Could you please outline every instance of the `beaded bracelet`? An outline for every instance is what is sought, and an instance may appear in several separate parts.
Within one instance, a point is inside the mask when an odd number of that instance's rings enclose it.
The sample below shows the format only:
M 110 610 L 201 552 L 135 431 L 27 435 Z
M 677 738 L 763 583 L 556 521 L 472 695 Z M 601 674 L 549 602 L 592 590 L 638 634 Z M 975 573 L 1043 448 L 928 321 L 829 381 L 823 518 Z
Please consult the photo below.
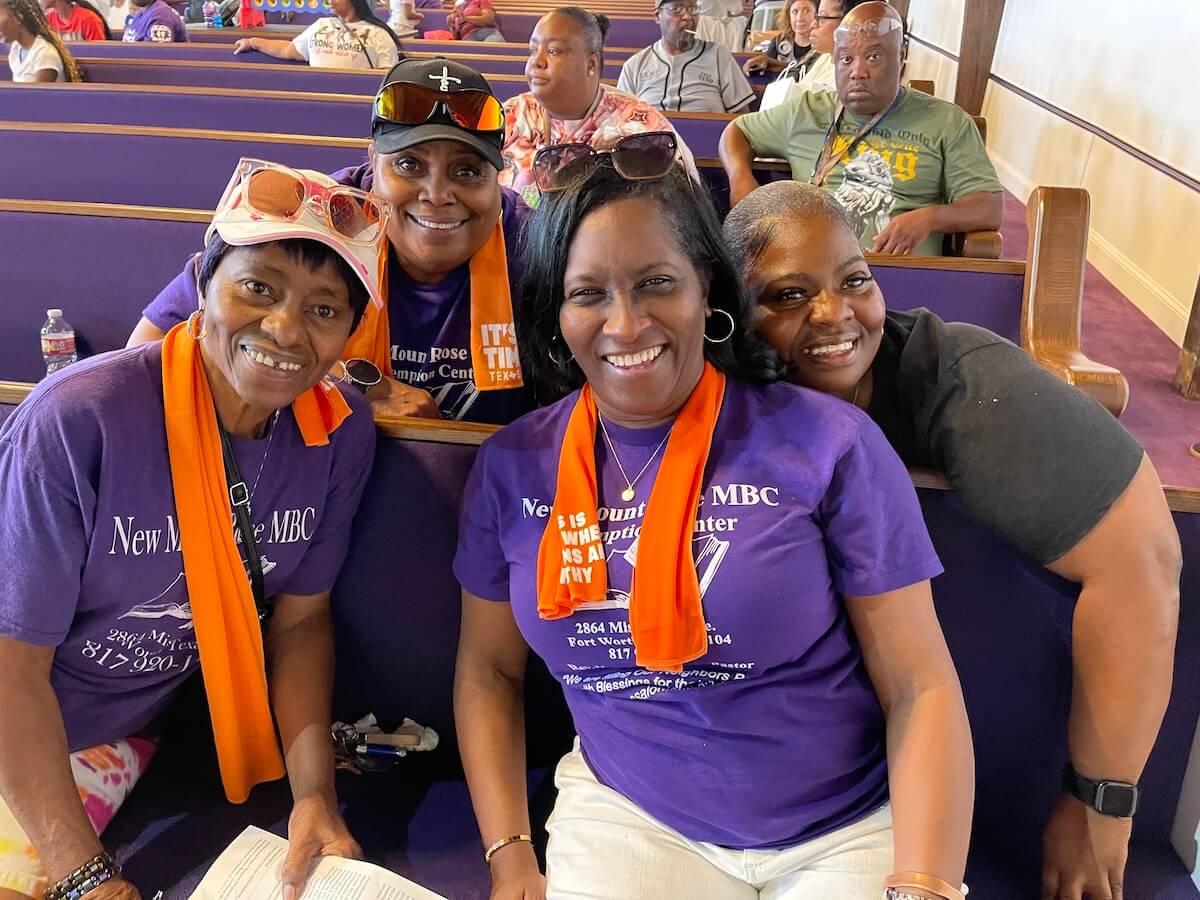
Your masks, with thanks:
M 120 867 L 107 852 L 102 851 L 55 884 L 46 889 L 43 895 L 43 900 L 76 900 L 108 881 L 121 875 Z

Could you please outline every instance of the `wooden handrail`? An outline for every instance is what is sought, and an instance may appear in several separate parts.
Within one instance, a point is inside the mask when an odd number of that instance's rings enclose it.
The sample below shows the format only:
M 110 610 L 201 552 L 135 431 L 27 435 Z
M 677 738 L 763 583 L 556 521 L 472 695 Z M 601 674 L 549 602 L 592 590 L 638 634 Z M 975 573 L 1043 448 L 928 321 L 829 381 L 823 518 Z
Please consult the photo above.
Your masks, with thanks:
M 499 426 L 439 420 L 375 415 L 375 421 L 379 434 L 392 439 L 464 445 L 479 445 L 489 436 L 499 430 Z M 1176 512 L 1200 513 L 1200 489 L 1169 486 L 1164 488 L 1164 493 L 1171 509 Z M 913 468 L 908 471 L 916 488 L 949 491 L 951 487 L 942 474 L 930 469 Z M 29 383 L 0 381 L 0 404 L 19 404 L 36 385 Z
M 213 211 L 179 208 L 135 206 L 130 205 L 88 202 L 7 199 L 0 198 L 0 212 L 53 213 L 57 214 L 125 218 L 137 218 L 150 220 L 190 222 L 207 224 L 212 221 Z
M 1027 201 L 1027 220 L 1029 243 L 1021 322 L 1021 342 L 1024 349 L 1045 368 L 1095 399 L 1115 416 L 1120 416 L 1130 399 L 1128 383 L 1118 370 L 1089 359 L 1081 350 L 1082 303 L 1090 211 L 1090 197 L 1085 189 L 1037 187 Z

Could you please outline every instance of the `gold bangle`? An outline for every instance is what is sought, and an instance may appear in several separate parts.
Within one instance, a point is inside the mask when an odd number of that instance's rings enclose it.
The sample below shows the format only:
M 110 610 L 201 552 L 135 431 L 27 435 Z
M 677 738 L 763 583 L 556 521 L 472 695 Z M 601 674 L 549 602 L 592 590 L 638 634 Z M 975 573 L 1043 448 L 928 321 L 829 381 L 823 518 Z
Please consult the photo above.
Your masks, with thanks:
M 528 834 L 516 834 L 498 840 L 485 850 L 485 863 L 489 864 L 494 854 L 504 847 L 512 843 L 522 841 L 532 843 L 532 836 Z
M 924 873 L 909 871 L 890 875 L 885 882 L 885 888 L 901 889 L 912 888 L 932 892 L 947 900 L 963 900 L 968 891 L 967 886 L 963 885 L 961 890 L 938 878 Z

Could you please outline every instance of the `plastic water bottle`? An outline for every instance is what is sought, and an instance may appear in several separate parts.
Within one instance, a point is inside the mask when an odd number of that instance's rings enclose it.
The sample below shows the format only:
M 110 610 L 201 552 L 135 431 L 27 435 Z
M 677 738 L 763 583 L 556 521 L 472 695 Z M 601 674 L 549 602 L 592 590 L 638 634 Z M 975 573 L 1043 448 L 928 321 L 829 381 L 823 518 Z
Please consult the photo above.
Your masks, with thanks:
M 203 22 L 206 27 L 213 28 L 213 22 L 217 9 L 217 5 L 211 0 L 206 0 L 202 7 Z
M 63 310 L 54 308 L 47 310 L 47 319 L 41 330 L 41 347 L 47 376 L 77 361 L 75 334 L 73 328 L 62 318 Z

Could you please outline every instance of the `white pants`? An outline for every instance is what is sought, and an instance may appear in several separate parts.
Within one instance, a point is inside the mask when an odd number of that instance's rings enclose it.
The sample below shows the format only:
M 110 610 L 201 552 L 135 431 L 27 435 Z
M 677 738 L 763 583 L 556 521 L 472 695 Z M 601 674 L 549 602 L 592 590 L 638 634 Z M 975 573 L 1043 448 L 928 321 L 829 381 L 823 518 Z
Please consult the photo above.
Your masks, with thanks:
M 891 808 L 887 805 L 858 821 L 829 834 L 784 850 L 735 850 L 691 840 L 653 818 L 617 792 L 599 783 L 585 762 L 577 746 L 560 761 L 556 771 L 557 801 L 547 824 L 547 900 L 767 900 L 880 900 L 894 858 Z

